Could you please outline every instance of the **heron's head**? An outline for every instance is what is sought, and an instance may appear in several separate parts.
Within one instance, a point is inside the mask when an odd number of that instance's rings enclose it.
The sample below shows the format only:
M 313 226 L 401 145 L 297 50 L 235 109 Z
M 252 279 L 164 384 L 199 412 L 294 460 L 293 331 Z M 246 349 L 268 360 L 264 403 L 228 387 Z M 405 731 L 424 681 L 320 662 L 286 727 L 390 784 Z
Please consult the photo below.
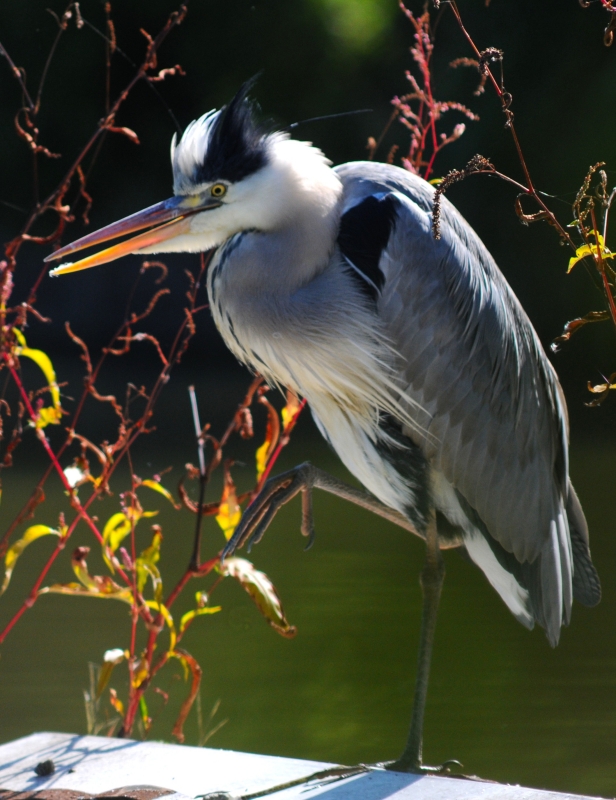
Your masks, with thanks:
M 201 252 L 220 245 L 234 234 L 247 229 L 270 231 L 278 229 L 303 216 L 326 219 L 337 203 L 341 192 L 340 182 L 321 151 L 304 142 L 293 140 L 286 133 L 266 131 L 255 122 L 252 104 L 247 96 L 250 82 L 244 86 L 227 106 L 207 113 L 189 125 L 179 141 L 174 137 L 170 148 L 174 183 L 174 196 L 86 236 L 54 252 L 46 260 L 56 260 L 88 247 L 141 231 L 146 231 L 73 263 L 63 263 L 49 274 L 56 275 L 80 270 L 108 262 L 130 253 L 147 254 L 165 252 Z

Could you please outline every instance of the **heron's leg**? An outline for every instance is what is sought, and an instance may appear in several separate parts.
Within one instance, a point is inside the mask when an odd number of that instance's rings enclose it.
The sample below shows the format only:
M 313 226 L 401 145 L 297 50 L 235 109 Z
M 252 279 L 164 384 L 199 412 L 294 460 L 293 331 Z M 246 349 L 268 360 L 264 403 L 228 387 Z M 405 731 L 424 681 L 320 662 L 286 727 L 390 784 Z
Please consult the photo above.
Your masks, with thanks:
M 312 506 L 311 491 L 318 488 L 362 507 L 398 525 L 423 539 L 424 537 L 407 518 L 398 512 L 384 505 L 369 493 L 351 486 L 307 462 L 295 468 L 268 480 L 259 494 L 246 509 L 234 534 L 222 553 L 223 558 L 227 557 L 247 542 L 249 546 L 259 541 L 279 509 L 296 495 L 302 492 L 302 533 L 311 539 L 313 535 Z M 448 547 L 454 546 L 453 541 L 444 544 Z
M 431 660 L 439 601 L 445 574 L 445 568 L 439 546 L 435 515 L 434 514 L 426 532 L 426 561 L 420 577 L 423 599 L 419 654 L 411 722 L 407 743 L 403 753 L 397 761 L 387 765 L 387 769 L 399 771 L 439 771 L 443 768 L 423 768 L 422 761 L 423 727 Z

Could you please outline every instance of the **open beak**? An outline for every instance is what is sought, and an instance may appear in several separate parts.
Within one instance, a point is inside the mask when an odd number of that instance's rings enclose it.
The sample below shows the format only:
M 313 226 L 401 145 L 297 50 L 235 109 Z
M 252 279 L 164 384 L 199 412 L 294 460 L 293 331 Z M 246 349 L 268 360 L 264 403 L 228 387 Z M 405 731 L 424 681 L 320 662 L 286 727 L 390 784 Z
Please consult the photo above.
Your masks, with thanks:
M 86 269 L 115 260 L 125 255 L 138 252 L 183 234 L 190 233 L 190 217 L 200 212 L 220 207 L 222 202 L 216 199 L 190 195 L 173 197 L 145 209 L 83 237 L 49 255 L 45 260 L 47 262 L 61 258 L 88 247 L 97 245 L 147 228 L 151 228 L 143 233 L 107 248 L 97 253 L 72 263 L 64 263 L 49 272 L 50 277 Z

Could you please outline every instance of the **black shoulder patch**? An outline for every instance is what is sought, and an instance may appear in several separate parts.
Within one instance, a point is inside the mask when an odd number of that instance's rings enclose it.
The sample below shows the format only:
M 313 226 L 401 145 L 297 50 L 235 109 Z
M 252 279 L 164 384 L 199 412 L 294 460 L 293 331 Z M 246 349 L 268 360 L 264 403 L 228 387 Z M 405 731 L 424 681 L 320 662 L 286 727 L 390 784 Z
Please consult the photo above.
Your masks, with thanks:
M 384 281 L 384 276 L 379 267 L 382 252 L 387 245 L 397 215 L 397 200 L 391 193 L 381 195 L 371 195 L 347 211 L 341 218 L 338 240 L 338 245 L 342 253 L 361 274 L 359 275 L 353 270 L 363 291 L 375 301 Z

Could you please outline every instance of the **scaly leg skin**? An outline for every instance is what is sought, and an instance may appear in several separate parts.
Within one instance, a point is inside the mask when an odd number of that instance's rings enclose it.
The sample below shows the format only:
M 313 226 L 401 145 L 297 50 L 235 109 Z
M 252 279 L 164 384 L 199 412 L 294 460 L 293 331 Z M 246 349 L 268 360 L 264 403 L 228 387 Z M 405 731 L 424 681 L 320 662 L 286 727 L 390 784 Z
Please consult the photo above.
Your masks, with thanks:
M 423 599 L 419 654 L 411 722 L 407 743 L 403 753 L 397 760 L 384 765 L 388 770 L 404 772 L 440 774 L 447 773 L 451 766 L 463 766 L 457 761 L 451 760 L 438 767 L 424 766 L 422 761 L 423 729 L 429 677 L 438 608 L 445 574 L 445 569 L 439 545 L 434 513 L 426 533 L 426 560 L 420 577 Z
M 302 534 L 309 538 L 309 547 L 314 536 L 311 491 L 316 488 L 320 489 L 349 501 L 374 513 L 409 531 L 420 538 L 425 538 L 405 516 L 383 504 L 367 492 L 355 488 L 307 462 L 291 470 L 268 480 L 259 494 L 245 510 L 240 523 L 222 553 L 222 559 L 228 557 L 248 542 L 249 548 L 260 540 L 280 508 L 301 492 L 302 496 Z M 460 544 L 452 542 L 443 543 L 448 547 Z
M 422 619 L 418 668 L 410 732 L 405 750 L 398 760 L 373 766 L 397 771 L 446 774 L 451 766 L 463 766 L 457 761 L 451 760 L 438 767 L 427 767 L 422 764 L 422 747 L 423 725 L 430 665 L 438 607 L 445 571 L 440 550 L 459 546 L 462 542 L 454 538 L 439 539 L 434 513 L 425 535 L 420 533 L 407 518 L 382 503 L 368 493 L 353 487 L 307 462 L 267 481 L 259 494 L 246 509 L 234 534 L 221 554 L 222 561 L 248 542 L 248 549 L 260 541 L 279 509 L 301 492 L 302 496 L 302 516 L 301 533 L 309 539 L 307 548 L 311 546 L 314 536 L 311 489 L 318 488 L 362 507 L 394 523 L 426 541 L 426 560 L 420 579 L 423 595 Z

